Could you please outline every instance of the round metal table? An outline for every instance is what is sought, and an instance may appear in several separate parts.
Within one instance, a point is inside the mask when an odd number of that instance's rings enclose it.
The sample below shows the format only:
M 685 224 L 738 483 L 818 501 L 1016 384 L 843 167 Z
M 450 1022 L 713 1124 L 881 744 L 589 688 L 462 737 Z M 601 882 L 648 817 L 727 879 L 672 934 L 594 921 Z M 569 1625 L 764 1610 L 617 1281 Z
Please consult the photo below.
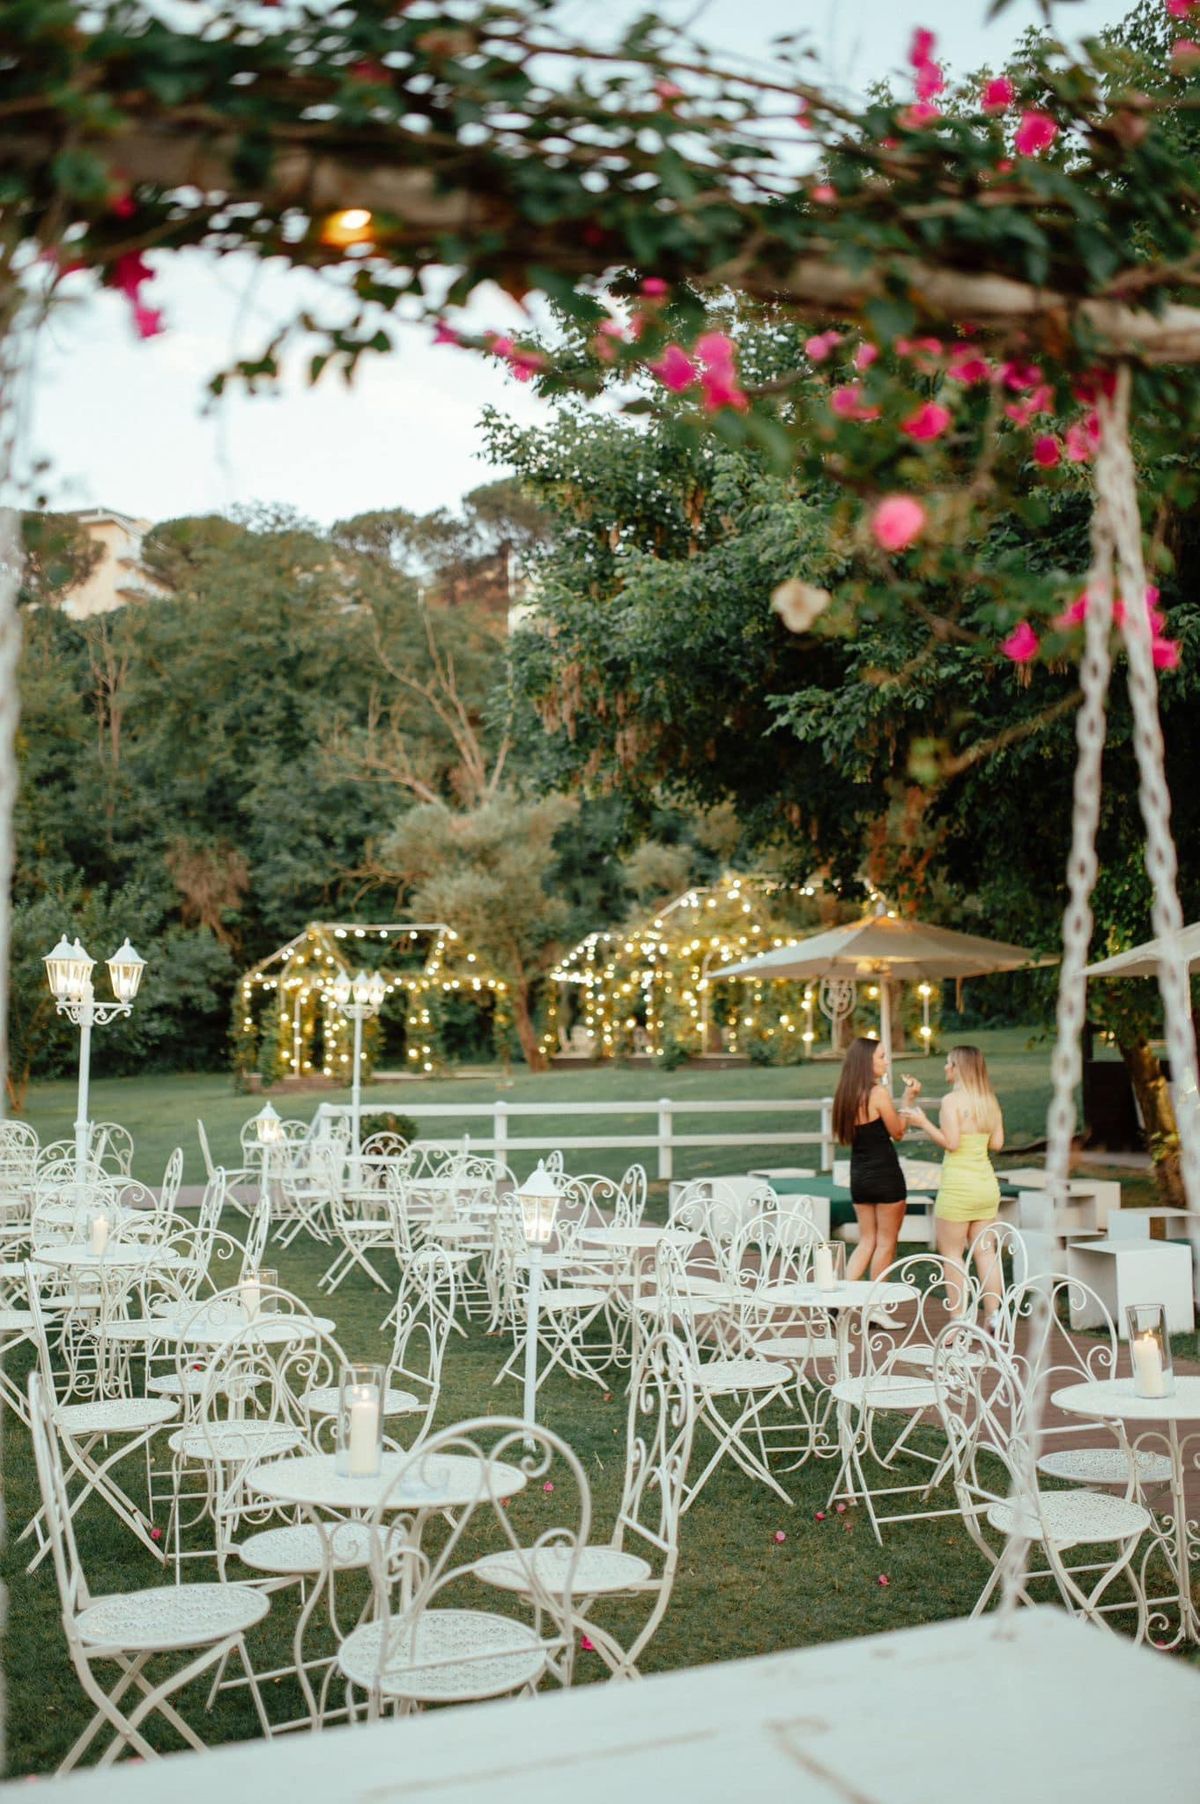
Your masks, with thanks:
M 1159 1645 L 1173 1646 L 1186 1639 L 1200 1641 L 1200 1612 L 1192 1601 L 1191 1563 L 1200 1557 L 1200 1523 L 1187 1517 L 1186 1478 L 1190 1460 L 1193 1471 L 1200 1463 L 1200 1376 L 1176 1376 L 1172 1393 L 1162 1398 L 1137 1397 L 1132 1378 L 1085 1382 L 1070 1385 L 1052 1394 L 1052 1405 L 1066 1413 L 1103 1421 L 1114 1427 L 1133 1462 L 1138 1453 L 1165 1452 L 1170 1462 L 1171 1515 L 1154 1517 L 1156 1526 L 1151 1545 L 1141 1562 L 1144 1591 L 1147 1562 L 1154 1551 L 1161 1551 L 1172 1567 L 1176 1590 L 1170 1597 L 1147 1597 L 1151 1638 Z M 1153 1614 L 1156 1604 L 1178 1612 L 1178 1627 L 1168 1641 L 1163 1638 L 1173 1625 L 1166 1616 Z

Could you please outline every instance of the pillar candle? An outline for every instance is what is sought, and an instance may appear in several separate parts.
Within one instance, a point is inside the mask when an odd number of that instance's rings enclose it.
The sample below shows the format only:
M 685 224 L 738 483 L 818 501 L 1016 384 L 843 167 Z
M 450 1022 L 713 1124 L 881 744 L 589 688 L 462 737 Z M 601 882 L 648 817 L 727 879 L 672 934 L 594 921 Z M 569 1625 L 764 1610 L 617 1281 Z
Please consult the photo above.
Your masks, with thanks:
M 832 1255 L 828 1246 L 821 1244 L 814 1249 L 813 1267 L 815 1283 L 820 1290 L 832 1290 L 835 1286 Z
M 240 1285 L 240 1300 L 243 1311 L 248 1321 L 253 1321 L 257 1316 L 261 1299 L 261 1287 L 258 1279 L 248 1279 Z
M 355 1398 L 349 1409 L 348 1448 L 348 1468 L 351 1476 L 373 1476 L 377 1471 L 378 1452 L 379 1404 L 365 1386 L 352 1393 Z
M 1149 1333 L 1135 1337 L 1131 1344 L 1131 1352 L 1136 1395 L 1147 1398 L 1165 1397 L 1167 1393 L 1161 1353 L 1155 1336 Z
M 104 1254 L 109 1236 L 109 1224 L 106 1216 L 100 1215 L 92 1219 L 90 1237 L 90 1248 L 92 1253 L 99 1256 Z

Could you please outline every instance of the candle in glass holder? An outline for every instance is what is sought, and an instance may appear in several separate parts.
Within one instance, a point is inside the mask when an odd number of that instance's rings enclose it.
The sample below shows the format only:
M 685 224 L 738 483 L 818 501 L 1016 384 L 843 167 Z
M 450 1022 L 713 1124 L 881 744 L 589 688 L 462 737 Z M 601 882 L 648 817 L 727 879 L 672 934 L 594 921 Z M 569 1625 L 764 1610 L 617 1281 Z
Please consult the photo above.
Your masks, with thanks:
M 835 1286 L 833 1259 L 830 1248 L 825 1244 L 820 1244 L 814 1249 L 813 1264 L 814 1282 L 819 1290 L 832 1290 Z
M 348 1444 L 348 1467 L 350 1476 L 373 1476 L 377 1470 L 379 1425 L 379 1405 L 372 1391 L 363 1385 L 353 1390 L 349 1409 Z
M 251 1274 L 239 1286 L 239 1298 L 244 1315 L 249 1322 L 257 1318 L 261 1301 L 261 1285 L 257 1275 Z
M 1135 1336 L 1131 1343 L 1131 1352 L 1135 1390 L 1138 1395 L 1145 1398 L 1159 1398 L 1167 1396 L 1167 1391 L 1162 1359 L 1157 1339 L 1151 1332 Z
M 90 1250 L 94 1255 L 102 1256 L 105 1252 L 109 1236 L 109 1224 L 106 1216 L 98 1215 L 91 1221 L 90 1238 Z

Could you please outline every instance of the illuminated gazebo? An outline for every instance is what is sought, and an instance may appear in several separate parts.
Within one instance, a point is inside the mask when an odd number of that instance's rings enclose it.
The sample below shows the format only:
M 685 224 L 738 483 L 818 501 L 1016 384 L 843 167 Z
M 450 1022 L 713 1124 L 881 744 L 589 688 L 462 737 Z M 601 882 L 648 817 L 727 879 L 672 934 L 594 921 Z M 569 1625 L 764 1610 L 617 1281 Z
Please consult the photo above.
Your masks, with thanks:
M 543 1045 L 550 1056 L 663 1058 L 671 1048 L 688 1057 L 746 1055 L 758 1044 L 783 1060 L 811 1051 L 815 1038 L 816 985 L 776 985 L 753 979 L 715 981 L 709 973 L 759 952 L 793 945 L 823 923 L 819 897 L 830 893 L 823 883 L 788 884 L 767 874 L 727 872 L 710 885 L 692 887 L 637 924 L 591 932 L 556 965 Z
M 385 979 L 384 1011 L 390 997 L 404 998 L 407 1069 L 432 1074 L 438 1053 L 438 1006 L 452 994 L 495 1006 L 506 993 L 506 984 L 486 971 L 476 953 L 467 949 L 457 932 L 444 922 L 369 923 L 311 922 L 289 942 L 247 970 L 239 980 L 234 1023 L 235 1057 L 244 1065 L 259 1062 L 251 1056 L 273 1033 L 277 1046 L 267 1076 L 347 1078 L 352 1056 L 352 1031 L 333 999 L 332 986 L 338 976 L 369 968 Z M 371 1054 L 377 1023 L 368 1023 L 367 1054 Z

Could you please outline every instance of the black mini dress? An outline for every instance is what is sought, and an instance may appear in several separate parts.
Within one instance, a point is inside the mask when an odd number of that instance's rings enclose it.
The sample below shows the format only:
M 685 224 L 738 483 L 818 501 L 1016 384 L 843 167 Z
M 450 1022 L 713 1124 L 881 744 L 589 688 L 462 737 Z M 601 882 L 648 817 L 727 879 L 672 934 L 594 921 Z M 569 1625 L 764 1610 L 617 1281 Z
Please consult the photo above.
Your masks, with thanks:
M 878 1117 L 856 1127 L 851 1148 L 850 1179 L 852 1203 L 866 1205 L 890 1204 L 907 1200 L 907 1187 L 893 1140 L 882 1118 Z

